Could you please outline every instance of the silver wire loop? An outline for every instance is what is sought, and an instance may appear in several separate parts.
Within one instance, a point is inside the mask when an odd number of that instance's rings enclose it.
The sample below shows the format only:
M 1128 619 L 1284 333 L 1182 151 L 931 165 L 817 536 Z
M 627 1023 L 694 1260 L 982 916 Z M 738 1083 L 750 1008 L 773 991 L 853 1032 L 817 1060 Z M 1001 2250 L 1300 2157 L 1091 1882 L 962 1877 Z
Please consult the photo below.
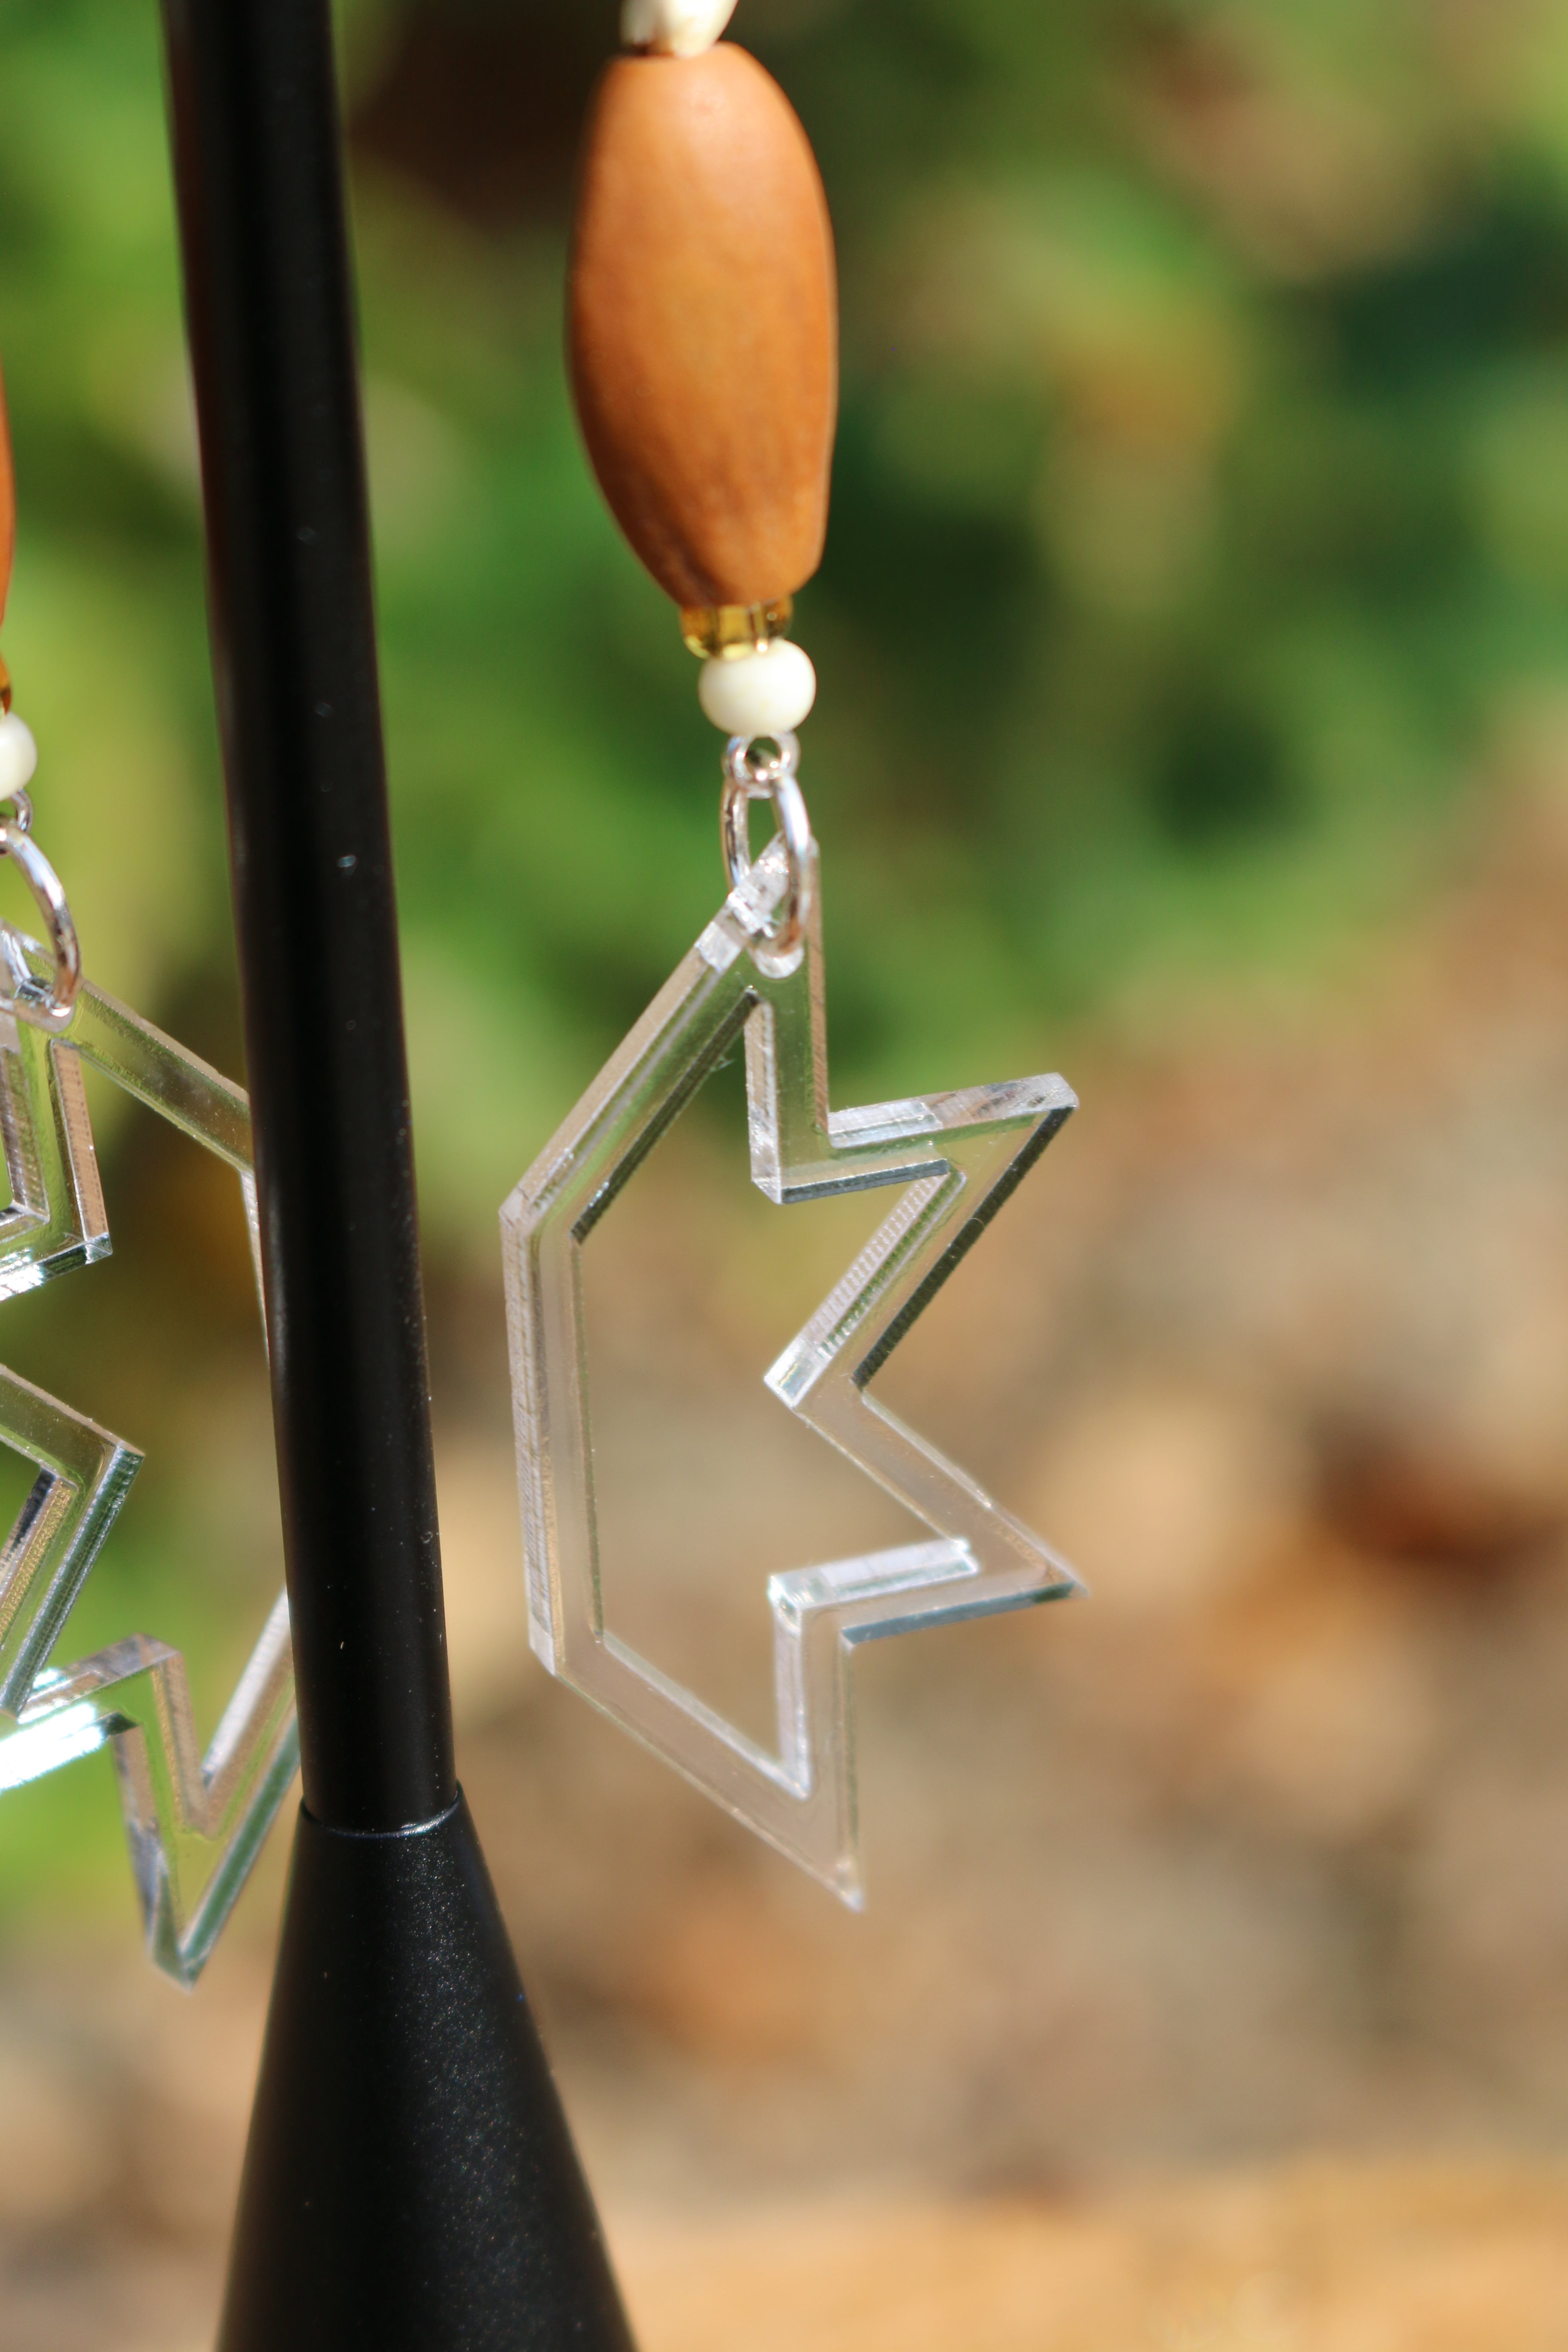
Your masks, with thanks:
M 0 1013 L 11 1013 L 51 1033 L 63 1032 L 71 1022 L 82 974 L 79 941 L 64 888 L 52 865 L 31 836 L 32 805 L 25 790 L 8 796 L 16 814 L 0 818 L 0 856 L 14 858 L 45 921 L 55 967 L 47 991 L 30 971 L 19 937 L 8 924 L 2 927 L 5 959 L 13 985 L 9 992 L 0 991 Z
M 764 799 L 771 803 L 787 860 L 789 886 L 763 940 L 771 957 L 786 960 L 801 947 L 811 913 L 811 877 L 814 845 L 809 817 L 798 781 L 800 749 L 796 735 L 784 731 L 775 739 L 731 738 L 725 753 L 721 822 L 723 854 L 731 888 L 739 888 L 752 869 L 747 824 L 751 802 Z M 760 753 L 760 742 L 776 740 L 776 752 Z

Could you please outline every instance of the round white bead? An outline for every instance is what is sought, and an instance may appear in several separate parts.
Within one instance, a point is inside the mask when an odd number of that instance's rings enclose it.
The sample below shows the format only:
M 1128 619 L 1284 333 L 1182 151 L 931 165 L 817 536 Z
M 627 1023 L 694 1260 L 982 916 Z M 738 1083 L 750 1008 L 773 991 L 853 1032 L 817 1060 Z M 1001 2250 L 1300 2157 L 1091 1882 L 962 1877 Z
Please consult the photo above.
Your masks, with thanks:
M 621 25 L 623 41 L 628 47 L 681 58 L 700 56 L 717 43 L 731 17 L 737 0 L 624 0 Z
M 8 798 L 27 786 L 37 771 L 38 757 L 37 743 L 26 723 L 14 710 L 0 714 L 0 799 Z
M 737 656 L 712 657 L 704 664 L 699 690 L 703 713 L 724 735 L 750 740 L 794 731 L 808 715 L 816 700 L 816 680 L 814 666 L 803 649 L 788 640 L 777 639 L 763 648 Z

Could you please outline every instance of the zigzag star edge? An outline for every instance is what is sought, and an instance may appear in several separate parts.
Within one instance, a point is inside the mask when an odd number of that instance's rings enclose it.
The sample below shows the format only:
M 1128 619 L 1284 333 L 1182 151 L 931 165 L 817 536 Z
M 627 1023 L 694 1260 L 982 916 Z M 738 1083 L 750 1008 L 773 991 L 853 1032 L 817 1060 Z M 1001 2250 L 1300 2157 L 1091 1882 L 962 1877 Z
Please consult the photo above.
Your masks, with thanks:
M 151 1958 L 185 1987 L 198 1977 L 293 1779 L 299 1758 L 287 1601 L 280 1596 L 205 1756 L 200 1751 L 184 1662 L 179 1651 L 139 1634 L 69 1666 L 46 1664 L 142 1465 L 135 1448 L 0 1366 L 0 1440 L 37 1465 L 37 1477 L 0 1552 L 0 1793 L 37 1780 L 107 1746 L 112 1749 Z M 0 1015 L 0 1128 L 13 1205 L 0 1219 L 0 1297 L 107 1255 L 110 1244 L 81 1078 L 83 1060 L 230 1164 L 239 1175 L 255 1261 L 258 1231 L 248 1108 L 244 1091 L 103 992 L 84 984 L 70 1028 L 53 1038 L 26 1022 Z M 49 968 L 36 942 L 21 942 L 36 976 Z
M 543 1663 L 855 1908 L 861 1905 L 849 1655 L 858 1643 L 1034 1605 L 1082 1591 L 1075 1575 L 1037 1537 L 868 1392 L 871 1380 L 1077 1106 L 1063 1079 L 1050 1076 L 838 1113 L 829 1110 L 818 891 L 803 950 L 782 971 L 766 950 L 766 929 L 788 883 L 778 843 L 763 855 L 503 1207 L 501 1216 L 531 1643 Z M 745 1037 L 752 1179 L 779 1206 L 882 1186 L 900 1186 L 900 1198 L 833 1292 L 764 1377 L 775 1396 L 930 1527 L 936 1539 L 771 1578 L 779 1749 L 767 1752 L 621 1641 L 605 1625 L 599 1571 L 581 1282 L 582 1244 L 640 1163 L 742 1034 Z

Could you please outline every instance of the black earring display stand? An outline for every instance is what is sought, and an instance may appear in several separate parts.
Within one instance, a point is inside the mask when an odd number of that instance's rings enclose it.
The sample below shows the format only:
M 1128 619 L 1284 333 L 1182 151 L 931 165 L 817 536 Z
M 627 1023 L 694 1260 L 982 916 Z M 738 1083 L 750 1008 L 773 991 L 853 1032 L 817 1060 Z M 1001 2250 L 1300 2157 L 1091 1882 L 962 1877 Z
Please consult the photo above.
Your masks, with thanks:
M 164 0 L 173 136 L 206 508 L 212 629 L 230 820 L 286 1552 L 299 1686 L 304 1794 L 219 2343 L 226 2352 L 631 2352 L 602 2241 L 454 1770 L 396 938 L 375 657 L 369 536 L 333 56 L 327 0 Z

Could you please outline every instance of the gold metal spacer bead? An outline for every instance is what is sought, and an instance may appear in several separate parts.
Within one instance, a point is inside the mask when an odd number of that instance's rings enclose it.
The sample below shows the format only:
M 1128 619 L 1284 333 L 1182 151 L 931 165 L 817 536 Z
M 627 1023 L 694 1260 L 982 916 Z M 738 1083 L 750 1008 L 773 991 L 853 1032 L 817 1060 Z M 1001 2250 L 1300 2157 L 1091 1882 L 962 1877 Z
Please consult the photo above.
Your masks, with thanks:
M 0 655 L 0 711 L 8 713 L 12 707 L 13 695 L 11 677 L 4 657 Z
M 684 645 L 699 658 L 732 657 L 762 650 L 785 633 L 794 613 L 793 596 L 763 604 L 714 607 L 686 607 L 680 611 L 680 625 Z

